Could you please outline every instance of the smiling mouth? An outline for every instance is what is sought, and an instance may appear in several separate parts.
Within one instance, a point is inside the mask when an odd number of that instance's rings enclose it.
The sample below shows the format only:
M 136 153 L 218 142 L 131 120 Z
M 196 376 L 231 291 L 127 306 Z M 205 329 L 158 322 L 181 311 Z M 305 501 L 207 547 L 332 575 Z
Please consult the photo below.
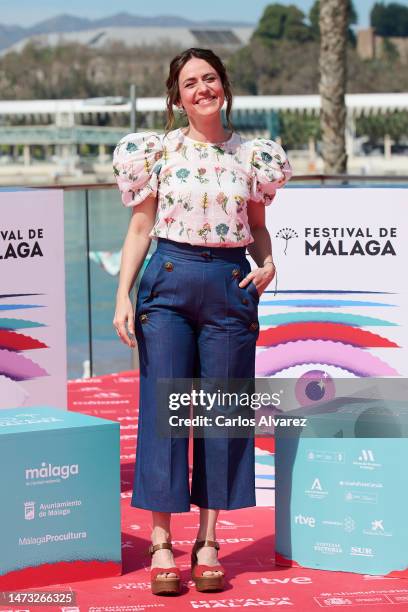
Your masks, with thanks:
M 198 105 L 205 105 L 210 103 L 216 99 L 216 98 L 217 97 L 213 96 L 208 98 L 203 98 L 199 100 L 194 104 Z

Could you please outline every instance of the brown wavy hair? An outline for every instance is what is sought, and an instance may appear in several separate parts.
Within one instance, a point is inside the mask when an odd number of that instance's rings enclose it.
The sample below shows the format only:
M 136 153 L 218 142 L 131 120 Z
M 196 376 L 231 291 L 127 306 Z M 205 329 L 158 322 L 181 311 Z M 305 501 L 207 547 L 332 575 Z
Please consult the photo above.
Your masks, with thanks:
M 221 59 L 210 49 L 196 48 L 193 47 L 186 50 L 173 58 L 170 64 L 169 74 L 166 81 L 167 95 L 166 100 L 167 116 L 167 120 L 164 133 L 168 133 L 173 127 L 175 120 L 173 106 L 180 102 L 180 94 L 178 80 L 180 72 L 186 63 L 193 58 L 203 59 L 209 63 L 219 75 L 223 88 L 227 104 L 226 110 L 227 128 L 234 130 L 230 117 L 232 106 L 232 94 L 231 85 L 227 73 L 226 68 Z

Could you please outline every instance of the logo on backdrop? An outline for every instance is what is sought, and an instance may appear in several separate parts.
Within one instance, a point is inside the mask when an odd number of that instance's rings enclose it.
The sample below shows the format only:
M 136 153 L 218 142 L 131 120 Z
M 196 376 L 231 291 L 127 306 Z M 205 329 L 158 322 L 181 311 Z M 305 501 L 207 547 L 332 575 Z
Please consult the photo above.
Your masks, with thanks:
M 294 517 L 294 523 L 298 525 L 302 525 L 314 528 L 316 524 L 316 520 L 314 517 L 310 516 L 305 516 L 301 514 L 299 514 Z
M 350 481 L 340 480 L 339 482 L 339 486 L 360 487 L 374 489 L 381 489 L 383 488 L 383 484 L 382 482 L 360 481 L 354 481 L 356 480 Z
M 282 228 L 276 233 L 275 237 L 281 239 L 285 241 L 284 253 L 286 256 L 289 242 L 289 240 L 299 237 L 297 231 L 292 228 L 284 227 L 286 228 Z
M 366 529 L 362 532 L 367 535 L 378 536 L 384 536 L 388 537 L 392 536 L 392 533 L 386 530 L 384 526 L 384 520 L 382 519 L 375 519 L 371 521 L 371 524 L 370 529 Z
M 344 531 L 348 532 L 349 533 L 355 530 L 356 526 L 355 520 L 351 517 L 345 517 L 343 521 L 331 520 L 328 519 L 322 520 L 322 524 L 325 525 L 329 526 L 340 527 L 344 529 Z
M 343 551 L 341 546 L 339 543 L 325 542 L 316 542 L 313 547 L 313 548 L 316 552 L 320 552 L 324 554 L 331 554 L 329 555 L 337 554 L 341 554 Z
M 308 255 L 324 256 L 328 255 L 339 256 L 353 256 L 357 255 L 364 256 L 388 255 L 395 256 L 396 252 L 395 244 L 392 239 L 397 237 L 397 227 L 391 227 L 363 228 L 358 227 L 304 227 L 305 248 L 304 253 Z
M 357 255 L 364 256 L 388 255 L 395 256 L 397 253 L 394 239 L 397 238 L 397 227 L 324 227 L 303 227 L 304 237 L 304 255 L 325 256 L 329 255 L 336 256 L 353 256 Z M 284 254 L 287 255 L 289 242 L 300 236 L 294 228 L 288 227 L 283 227 L 276 232 L 275 237 L 284 241 Z
M 333 463 L 345 463 L 345 457 L 344 453 L 336 451 L 324 450 L 319 450 L 307 449 L 307 460 L 310 461 L 326 462 Z
M 315 478 L 312 483 L 310 489 L 305 490 L 305 494 L 314 499 L 321 499 L 325 498 L 328 494 L 328 491 L 324 490 L 322 486 L 319 478 Z
M 346 502 L 354 502 L 367 503 L 378 504 L 378 497 L 377 493 L 358 493 L 350 491 L 345 493 L 344 498 Z
M 37 257 L 43 257 L 43 253 L 41 249 L 40 242 L 44 237 L 44 228 L 29 228 L 24 230 L 22 229 L 0 230 L 0 238 L 2 242 L 0 245 L 0 260 L 6 260 L 11 258 L 16 259 L 21 258 L 21 259 Z
M 350 549 L 350 555 L 353 556 L 374 557 L 373 549 L 369 547 L 351 546 Z
M 77 499 L 75 500 L 67 500 L 60 502 L 39 503 L 37 515 L 40 518 L 59 516 L 67 516 L 71 513 L 73 508 L 81 507 L 83 500 Z M 24 502 L 24 512 L 26 520 L 31 520 L 35 518 L 35 502 L 31 501 Z
M 63 465 L 53 465 L 49 463 L 42 462 L 40 467 L 34 468 L 25 468 L 25 476 L 26 484 L 32 484 L 39 481 L 46 482 L 58 482 L 62 479 L 65 480 L 71 477 L 79 474 L 79 464 Z
M 373 470 L 382 466 L 383 465 L 377 462 L 373 452 L 371 449 L 362 449 L 357 459 L 358 460 L 353 461 L 353 465 L 355 465 L 362 469 Z
M 375 482 L 355 480 L 339 480 L 339 487 L 348 487 L 349 489 L 344 494 L 344 498 L 346 502 L 356 502 L 378 504 L 378 494 L 374 490 L 383 488 L 383 482 Z M 355 490 L 353 489 L 363 489 L 361 490 Z
M 24 516 L 25 520 L 33 520 L 35 517 L 35 502 L 33 501 L 29 501 L 24 503 Z

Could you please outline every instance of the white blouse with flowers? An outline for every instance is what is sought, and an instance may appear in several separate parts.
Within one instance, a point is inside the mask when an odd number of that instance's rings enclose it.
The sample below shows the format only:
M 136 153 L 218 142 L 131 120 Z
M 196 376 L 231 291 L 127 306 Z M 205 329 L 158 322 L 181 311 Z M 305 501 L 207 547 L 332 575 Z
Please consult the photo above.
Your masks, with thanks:
M 114 153 L 114 174 L 122 195 L 122 201 L 125 206 L 137 206 L 150 195 L 158 195 L 158 207 L 156 220 L 150 236 L 198 245 L 231 247 L 244 246 L 253 242 L 247 217 L 247 203 L 251 200 L 270 204 L 275 195 L 276 189 L 283 186 L 291 177 L 291 168 L 282 146 L 273 141 L 262 138 L 246 140 L 234 132 L 228 141 L 216 144 L 200 142 L 185 136 L 181 129 L 176 129 L 165 135 L 149 132 L 129 134 L 118 143 Z

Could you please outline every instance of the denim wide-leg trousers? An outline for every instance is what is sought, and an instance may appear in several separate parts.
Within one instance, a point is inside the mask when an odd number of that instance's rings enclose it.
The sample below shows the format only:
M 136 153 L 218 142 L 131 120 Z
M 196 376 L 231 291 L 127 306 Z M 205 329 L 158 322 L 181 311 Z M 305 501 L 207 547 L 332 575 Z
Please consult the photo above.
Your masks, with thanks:
M 159 238 L 157 249 L 152 256 L 140 283 L 136 309 L 136 328 L 140 365 L 140 397 L 138 431 L 132 506 L 160 512 L 184 512 L 190 510 L 190 502 L 202 508 L 221 509 L 235 509 L 255 505 L 254 437 L 210 437 L 194 438 L 191 495 L 189 489 L 188 438 L 158 436 L 156 416 L 158 410 L 157 391 L 157 379 L 209 378 L 226 379 L 252 379 L 255 374 L 255 345 L 259 333 L 258 316 L 259 293 L 252 282 L 244 288 L 239 288 L 239 282 L 250 270 L 250 265 L 245 256 L 245 247 L 202 247 Z

